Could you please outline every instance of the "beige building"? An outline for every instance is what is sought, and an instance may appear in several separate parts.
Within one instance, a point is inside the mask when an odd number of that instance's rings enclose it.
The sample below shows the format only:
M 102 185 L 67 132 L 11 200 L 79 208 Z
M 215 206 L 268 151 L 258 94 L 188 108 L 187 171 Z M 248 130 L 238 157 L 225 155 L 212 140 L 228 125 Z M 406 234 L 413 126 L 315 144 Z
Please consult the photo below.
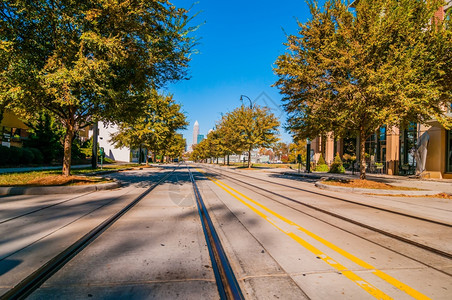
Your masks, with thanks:
M 424 133 L 428 134 L 427 152 L 425 166 L 425 171 L 420 175 L 424 178 L 452 179 L 452 130 L 447 130 L 440 125 L 436 120 L 431 120 L 427 125 L 413 124 L 405 129 L 380 127 L 366 142 L 366 151 L 365 153 L 368 172 L 383 173 L 391 175 L 414 175 L 416 172 L 416 165 L 415 152 L 419 146 L 419 142 Z M 357 138 L 343 138 L 335 140 L 332 134 L 322 135 L 313 140 L 311 146 L 311 151 L 314 161 L 318 161 L 321 153 L 328 164 L 332 163 L 336 152 L 342 157 L 356 157 L 356 161 L 360 161 L 357 156 L 357 146 L 359 142 Z M 348 167 L 357 169 L 357 165 Z M 452 116 L 451 111 L 451 107 L 448 114 Z

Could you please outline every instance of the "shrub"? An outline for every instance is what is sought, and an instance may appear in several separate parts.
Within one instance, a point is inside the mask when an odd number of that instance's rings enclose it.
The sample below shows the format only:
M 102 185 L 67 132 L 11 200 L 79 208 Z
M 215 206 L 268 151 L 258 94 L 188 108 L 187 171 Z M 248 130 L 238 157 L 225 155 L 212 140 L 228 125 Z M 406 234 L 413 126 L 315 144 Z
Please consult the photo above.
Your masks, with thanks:
M 315 171 L 320 172 L 328 172 L 329 170 L 329 169 L 328 165 L 324 164 L 319 165 L 319 163 L 316 167 Z
M 326 164 L 324 159 L 322 155 L 320 155 L 319 159 L 316 166 L 315 171 L 320 172 L 328 172 L 329 170 L 328 165 Z
M 342 161 L 338 153 L 336 155 L 329 171 L 329 173 L 345 173 L 345 169 L 342 163 Z
M 42 153 L 39 149 L 35 148 L 29 148 L 29 150 L 33 152 L 34 156 L 34 160 L 33 163 L 38 164 L 42 164 L 44 160 L 44 157 Z
M 30 164 L 34 162 L 35 157 L 33 152 L 28 148 L 22 148 L 22 162 L 21 160 L 20 164 Z
M 13 146 L 9 148 L 10 154 L 9 160 L 8 163 L 10 165 L 18 165 L 22 163 L 23 163 L 23 150 L 22 148 L 14 147 Z
M 0 146 L 0 165 L 5 165 L 9 163 L 10 153 L 10 149 L 8 147 L 4 146 Z

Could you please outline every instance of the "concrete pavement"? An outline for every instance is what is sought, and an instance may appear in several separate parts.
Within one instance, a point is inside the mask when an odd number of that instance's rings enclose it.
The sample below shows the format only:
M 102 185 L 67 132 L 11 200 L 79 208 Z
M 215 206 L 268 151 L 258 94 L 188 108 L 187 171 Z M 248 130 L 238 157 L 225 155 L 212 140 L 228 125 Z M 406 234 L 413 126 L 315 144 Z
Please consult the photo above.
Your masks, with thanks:
M 385 183 L 396 186 L 412 187 L 424 190 L 434 191 L 439 193 L 443 193 L 452 194 L 452 179 L 433 180 L 435 179 L 421 179 L 411 178 L 403 176 L 394 176 L 382 174 L 366 174 L 367 179 Z M 266 171 L 287 174 L 285 175 L 297 176 L 314 179 L 329 178 L 358 179 L 360 175 L 356 174 L 347 173 L 345 174 L 337 174 L 316 172 L 312 173 L 299 173 L 295 170 L 282 169 L 266 169 Z

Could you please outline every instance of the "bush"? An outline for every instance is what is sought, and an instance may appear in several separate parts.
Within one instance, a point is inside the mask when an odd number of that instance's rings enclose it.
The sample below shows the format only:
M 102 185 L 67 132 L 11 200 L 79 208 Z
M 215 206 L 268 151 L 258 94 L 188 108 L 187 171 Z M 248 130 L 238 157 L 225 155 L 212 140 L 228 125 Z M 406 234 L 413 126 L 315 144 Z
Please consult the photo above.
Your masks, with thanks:
M 328 172 L 329 170 L 328 166 L 325 161 L 322 155 L 323 154 L 321 154 L 318 161 L 316 166 L 315 171 L 320 172 Z
M 35 158 L 34 153 L 28 148 L 22 148 L 22 162 L 21 160 L 20 164 L 25 164 L 25 165 L 33 163 Z
M 342 161 L 338 153 L 336 155 L 329 171 L 329 173 L 345 173 L 345 169 L 342 163 Z
M 39 149 L 35 148 L 29 148 L 30 151 L 33 152 L 34 156 L 34 160 L 33 163 L 38 164 L 42 164 L 44 160 L 44 157 L 42 153 Z
M 14 147 L 10 147 L 10 157 L 8 163 L 10 165 L 19 165 L 23 160 L 23 150 L 22 148 Z
M 9 163 L 10 153 L 10 149 L 8 147 L 4 146 L 0 146 L 0 165 L 5 165 Z

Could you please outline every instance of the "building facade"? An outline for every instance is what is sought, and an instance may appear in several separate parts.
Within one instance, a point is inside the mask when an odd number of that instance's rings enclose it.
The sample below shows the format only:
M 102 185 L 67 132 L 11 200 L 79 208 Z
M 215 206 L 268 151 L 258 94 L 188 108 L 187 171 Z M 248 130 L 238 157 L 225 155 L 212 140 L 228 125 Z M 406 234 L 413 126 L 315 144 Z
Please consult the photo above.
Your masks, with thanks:
M 23 141 L 27 139 L 29 135 L 28 131 L 29 127 L 13 113 L 10 111 L 6 110 L 3 114 L 0 125 L 0 138 L 2 146 L 11 147 L 11 146 L 16 147 L 22 147 Z
M 198 143 L 197 139 L 198 141 L 199 129 L 199 124 L 197 120 L 196 120 L 193 127 L 193 134 L 192 147 L 193 149 L 193 145 L 199 144 Z

